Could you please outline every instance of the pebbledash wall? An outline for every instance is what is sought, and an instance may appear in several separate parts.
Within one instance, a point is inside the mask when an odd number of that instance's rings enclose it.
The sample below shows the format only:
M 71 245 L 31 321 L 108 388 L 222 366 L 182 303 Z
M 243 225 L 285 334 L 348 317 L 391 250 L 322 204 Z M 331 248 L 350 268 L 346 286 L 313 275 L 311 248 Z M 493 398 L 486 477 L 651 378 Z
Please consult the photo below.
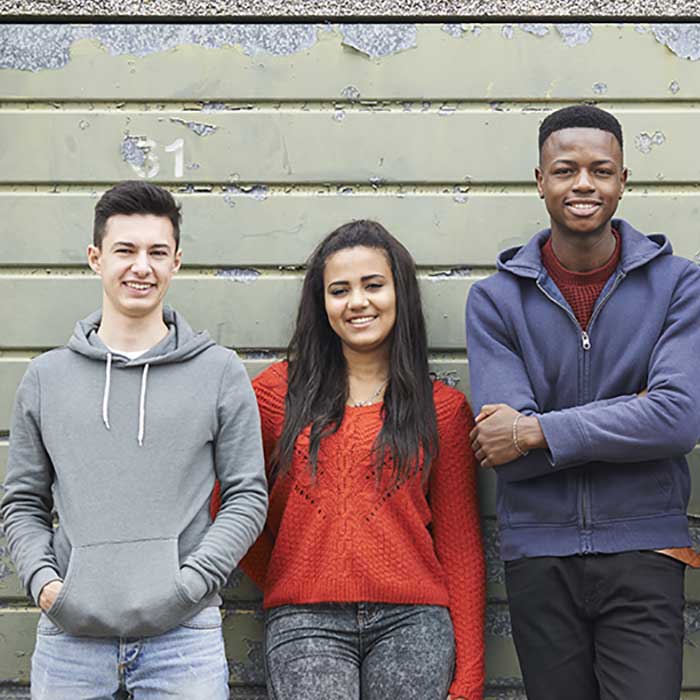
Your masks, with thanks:
M 524 241 L 547 221 L 533 184 L 537 125 L 551 109 L 576 101 L 594 102 L 614 112 L 623 123 L 631 180 L 619 212 L 647 232 L 665 231 L 679 254 L 700 261 L 700 161 L 697 146 L 700 121 L 700 24 L 309 24 L 0 24 L 0 468 L 4 471 L 12 398 L 30 357 L 66 342 L 74 322 L 99 304 L 99 283 L 83 262 L 95 200 L 112 182 L 139 177 L 168 186 L 183 204 L 184 268 L 173 284 L 169 299 L 196 327 L 208 329 L 219 343 L 238 349 L 252 375 L 279 356 L 288 340 L 305 259 L 324 234 L 349 219 L 368 217 L 381 221 L 410 248 L 418 262 L 429 327 L 433 369 L 440 378 L 468 392 L 463 317 L 464 300 L 471 283 L 491 273 L 498 250 Z M 523 698 L 506 606 L 494 515 L 493 476 L 482 476 L 483 528 L 488 559 L 489 605 L 487 620 L 488 698 Z M 0 698 L 26 698 L 37 611 L 24 596 L 4 544 L 0 546 Z M 264 698 L 259 592 L 237 572 L 226 589 L 225 632 L 235 698 Z M 692 572 L 687 579 L 685 698 L 700 698 L 700 576 Z M 700 514 L 700 451 L 689 456 L 696 478 L 690 513 Z M 700 544 L 700 519 L 693 519 L 693 535 Z

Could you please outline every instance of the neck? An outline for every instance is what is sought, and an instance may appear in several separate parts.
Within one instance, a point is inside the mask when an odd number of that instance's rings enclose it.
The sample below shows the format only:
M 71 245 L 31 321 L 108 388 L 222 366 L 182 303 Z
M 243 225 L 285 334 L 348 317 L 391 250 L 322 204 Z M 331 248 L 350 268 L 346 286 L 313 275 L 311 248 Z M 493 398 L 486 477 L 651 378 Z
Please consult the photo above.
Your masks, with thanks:
M 168 332 L 168 328 L 163 320 L 162 307 L 143 317 L 130 317 L 114 311 L 108 303 L 103 303 L 102 319 L 98 331 L 98 336 L 109 347 L 129 352 L 149 349 L 158 343 Z
M 611 258 L 615 251 L 616 241 L 609 221 L 602 230 L 591 234 L 583 235 L 562 231 L 552 226 L 551 238 L 553 251 L 560 263 L 566 268 L 574 272 L 587 272 L 601 267 Z
M 374 382 L 379 383 L 385 380 L 389 375 L 389 347 L 382 347 L 370 352 L 357 352 L 344 347 L 343 351 L 346 362 L 347 371 L 349 378 L 363 382 Z

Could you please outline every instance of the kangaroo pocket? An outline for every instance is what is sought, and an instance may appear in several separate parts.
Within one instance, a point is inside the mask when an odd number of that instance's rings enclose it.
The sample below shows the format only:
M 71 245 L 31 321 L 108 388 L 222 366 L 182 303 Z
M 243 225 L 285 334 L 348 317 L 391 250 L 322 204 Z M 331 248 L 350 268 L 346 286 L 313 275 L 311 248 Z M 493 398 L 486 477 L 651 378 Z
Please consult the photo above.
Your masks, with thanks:
M 110 636 L 129 637 L 158 635 L 176 626 L 200 607 L 199 603 L 189 599 L 180 579 L 177 539 L 155 539 L 88 545 L 73 547 L 63 587 L 57 599 L 46 614 L 66 632 L 73 635 L 104 637 Z

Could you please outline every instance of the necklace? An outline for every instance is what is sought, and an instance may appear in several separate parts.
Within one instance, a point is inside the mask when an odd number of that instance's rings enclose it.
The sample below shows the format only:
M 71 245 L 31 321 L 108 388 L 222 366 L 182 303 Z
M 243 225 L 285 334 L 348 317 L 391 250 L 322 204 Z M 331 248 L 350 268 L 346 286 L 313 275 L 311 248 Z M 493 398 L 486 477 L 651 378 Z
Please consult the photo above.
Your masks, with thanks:
M 353 407 L 362 407 L 371 405 L 379 396 L 381 391 L 387 384 L 389 380 L 387 378 L 380 384 L 372 395 L 368 399 L 360 401 L 355 401 L 349 398 L 349 404 Z

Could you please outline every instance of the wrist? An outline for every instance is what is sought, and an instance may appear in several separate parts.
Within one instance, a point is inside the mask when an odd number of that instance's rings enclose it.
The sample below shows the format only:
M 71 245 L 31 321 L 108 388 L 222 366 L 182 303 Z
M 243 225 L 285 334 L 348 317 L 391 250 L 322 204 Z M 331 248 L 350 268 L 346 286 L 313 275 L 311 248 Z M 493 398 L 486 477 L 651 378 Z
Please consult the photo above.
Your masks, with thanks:
M 523 416 L 518 422 L 518 441 L 521 447 L 526 451 L 546 448 L 546 443 L 543 432 L 538 419 L 536 416 Z

